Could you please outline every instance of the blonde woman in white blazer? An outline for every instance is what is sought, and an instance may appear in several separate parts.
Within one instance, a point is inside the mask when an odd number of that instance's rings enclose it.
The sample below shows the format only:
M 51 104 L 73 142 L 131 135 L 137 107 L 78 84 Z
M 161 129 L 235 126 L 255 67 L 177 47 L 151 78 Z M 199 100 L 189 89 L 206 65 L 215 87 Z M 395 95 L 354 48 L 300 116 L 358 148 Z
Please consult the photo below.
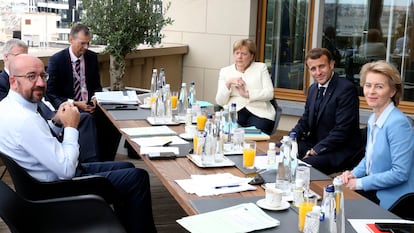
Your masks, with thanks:
M 275 111 L 274 107 L 270 102 L 274 97 L 274 89 L 267 67 L 264 63 L 254 62 L 256 47 L 253 41 L 248 39 L 244 39 L 235 42 L 233 48 L 234 59 L 235 63 L 220 70 L 216 99 L 216 103 L 221 106 L 226 105 L 231 105 L 231 103 L 236 103 L 238 115 L 238 124 L 243 127 L 254 126 L 259 129 L 261 129 L 264 133 L 271 134 L 274 125 Z

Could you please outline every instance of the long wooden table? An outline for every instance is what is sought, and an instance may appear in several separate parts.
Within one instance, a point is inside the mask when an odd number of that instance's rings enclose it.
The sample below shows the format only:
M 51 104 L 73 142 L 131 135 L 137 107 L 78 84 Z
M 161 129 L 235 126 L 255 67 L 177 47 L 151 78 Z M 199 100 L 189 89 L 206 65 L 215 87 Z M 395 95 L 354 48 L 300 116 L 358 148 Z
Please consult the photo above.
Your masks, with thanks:
M 194 194 L 188 194 L 174 181 L 180 179 L 189 179 L 191 175 L 196 174 L 204 175 L 209 174 L 222 173 L 227 172 L 237 176 L 243 177 L 244 175 L 237 167 L 211 168 L 198 168 L 195 164 L 185 157 L 177 158 L 173 160 L 150 160 L 145 156 L 141 156 L 141 157 L 148 167 L 154 172 L 181 207 L 185 210 L 188 215 L 193 215 L 198 213 L 196 209 L 191 205 L 190 200 L 206 199 L 226 197 L 251 197 L 264 196 L 265 194 L 264 190 L 261 186 L 257 186 L 257 190 L 253 191 L 248 191 L 237 193 L 227 194 L 205 197 L 199 197 Z M 109 112 L 103 109 L 106 115 L 117 128 L 146 127 L 151 125 L 145 120 L 115 120 Z M 311 181 L 311 189 L 322 196 L 324 187 L 332 182 L 328 180 L 322 181 Z M 361 198 L 360 195 L 348 189 L 344 188 L 344 197 L 347 199 L 352 199 Z M 268 147 L 268 141 L 261 141 L 257 143 L 257 152 L 262 153 L 266 151 Z M 139 154 L 140 150 L 139 146 L 131 140 L 130 136 L 119 130 L 131 145 L 135 151 Z M 179 133 L 184 133 L 184 128 L 182 124 L 177 126 L 171 126 L 169 127 Z M 279 140 L 271 137 L 270 141 L 277 141 Z

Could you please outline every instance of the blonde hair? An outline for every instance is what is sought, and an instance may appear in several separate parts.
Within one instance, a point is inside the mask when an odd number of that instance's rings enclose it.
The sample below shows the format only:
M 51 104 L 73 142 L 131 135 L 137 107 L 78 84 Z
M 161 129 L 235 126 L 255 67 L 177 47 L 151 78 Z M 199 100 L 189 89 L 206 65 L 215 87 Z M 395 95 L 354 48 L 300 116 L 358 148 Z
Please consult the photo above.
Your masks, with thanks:
M 383 60 L 378 60 L 380 61 L 376 61 L 368 63 L 367 63 L 361 68 L 360 75 L 360 86 L 361 84 L 362 88 L 366 81 L 366 77 L 369 72 L 371 72 L 385 75 L 388 79 L 388 83 L 390 87 L 396 91 L 395 95 L 391 98 L 395 106 L 398 106 L 400 99 L 402 95 L 402 84 L 400 74 L 398 70 L 391 64 Z
M 255 42 L 252 41 L 254 40 L 247 39 L 243 39 L 235 42 L 233 46 L 233 53 L 237 50 L 244 46 L 248 48 L 249 51 L 253 56 L 254 59 L 256 52 L 256 47 Z

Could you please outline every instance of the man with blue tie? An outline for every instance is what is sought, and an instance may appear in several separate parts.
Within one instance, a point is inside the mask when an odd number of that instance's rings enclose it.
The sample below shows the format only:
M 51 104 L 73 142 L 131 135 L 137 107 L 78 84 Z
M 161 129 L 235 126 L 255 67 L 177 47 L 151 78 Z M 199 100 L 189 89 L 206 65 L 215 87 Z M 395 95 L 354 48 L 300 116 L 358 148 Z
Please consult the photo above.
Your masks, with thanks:
M 47 70 L 49 74 L 49 79 L 47 85 L 46 97 L 56 109 L 63 103 L 67 101 L 72 102 L 81 112 L 90 113 L 94 118 L 96 123 L 99 153 L 101 161 L 113 160 L 117 151 L 118 146 L 121 135 L 105 115 L 96 105 L 96 101 L 93 97 L 95 92 L 102 92 L 97 54 L 89 49 L 92 34 L 87 26 L 79 23 L 72 26 L 69 36 L 69 40 L 70 46 L 58 52 L 50 57 Z
M 329 50 L 322 48 L 314 48 L 308 52 L 305 59 L 307 68 L 315 81 L 309 88 L 304 113 L 292 131 L 297 133 L 297 138 L 299 149 L 299 158 L 326 174 L 343 171 L 346 167 L 348 160 L 363 147 L 362 140 L 359 128 L 359 100 L 356 87 L 351 82 L 344 78 L 340 78 L 338 74 L 334 72 L 334 68 L 335 62 Z
M 80 133 L 79 139 L 80 149 L 79 162 L 94 162 L 99 160 L 97 155 L 96 128 L 93 118 L 88 113 L 81 113 L 78 129 Z M 4 59 L 4 70 L 0 74 L 0 100 L 6 97 L 10 89 L 9 74 L 9 68 L 10 60 L 14 58 L 15 56 L 28 53 L 28 47 L 26 43 L 18 39 L 11 39 L 5 43 L 2 51 Z M 55 112 L 50 109 L 45 102 L 41 101 L 38 104 L 38 111 L 43 118 L 47 121 L 54 135 L 60 139 L 63 133 L 63 129 L 60 123 L 59 123 L 54 120 Z

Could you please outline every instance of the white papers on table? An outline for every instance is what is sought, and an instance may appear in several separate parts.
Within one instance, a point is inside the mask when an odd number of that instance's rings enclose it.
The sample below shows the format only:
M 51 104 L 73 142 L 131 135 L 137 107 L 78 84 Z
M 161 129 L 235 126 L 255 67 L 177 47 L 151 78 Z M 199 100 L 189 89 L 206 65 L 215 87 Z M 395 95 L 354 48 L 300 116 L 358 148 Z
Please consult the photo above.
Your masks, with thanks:
M 247 232 L 274 227 L 280 225 L 280 221 L 271 217 L 253 203 L 245 203 L 242 204 L 218 210 L 196 215 L 185 217 L 177 220 L 178 223 L 191 232 L 204 233 L 226 233 Z
M 135 91 L 105 91 L 103 92 L 95 92 L 95 96 L 98 103 L 103 103 L 122 104 L 136 104 L 140 103 Z
M 171 152 L 177 155 L 179 155 L 179 148 L 177 147 L 170 146 L 166 147 L 158 146 L 148 146 L 144 147 L 140 147 L 140 154 L 145 154 L 158 153 L 167 152 Z
M 238 177 L 228 173 L 217 173 L 219 174 L 197 175 L 191 175 L 191 179 L 175 180 L 182 189 L 188 193 L 193 194 L 200 196 L 218 195 L 221 194 L 241 192 L 242 191 L 255 190 L 257 188 L 247 183 L 253 179 L 251 178 Z
M 158 136 L 167 136 L 178 135 L 175 131 L 171 129 L 167 126 L 163 125 L 164 126 L 158 126 L 142 127 L 126 128 L 122 128 L 120 129 L 131 137 L 139 137 Z
M 361 233 L 372 233 L 372 232 L 371 228 L 370 230 L 367 224 L 382 223 L 414 223 L 414 221 L 405 220 L 401 219 L 348 219 L 348 220 L 356 232 Z
M 141 147 L 160 146 L 162 146 L 166 144 L 167 143 L 169 143 L 169 145 L 186 144 L 190 143 L 189 142 L 177 136 L 155 136 L 153 137 L 146 137 L 132 138 L 132 142 L 133 141 L 139 145 Z

